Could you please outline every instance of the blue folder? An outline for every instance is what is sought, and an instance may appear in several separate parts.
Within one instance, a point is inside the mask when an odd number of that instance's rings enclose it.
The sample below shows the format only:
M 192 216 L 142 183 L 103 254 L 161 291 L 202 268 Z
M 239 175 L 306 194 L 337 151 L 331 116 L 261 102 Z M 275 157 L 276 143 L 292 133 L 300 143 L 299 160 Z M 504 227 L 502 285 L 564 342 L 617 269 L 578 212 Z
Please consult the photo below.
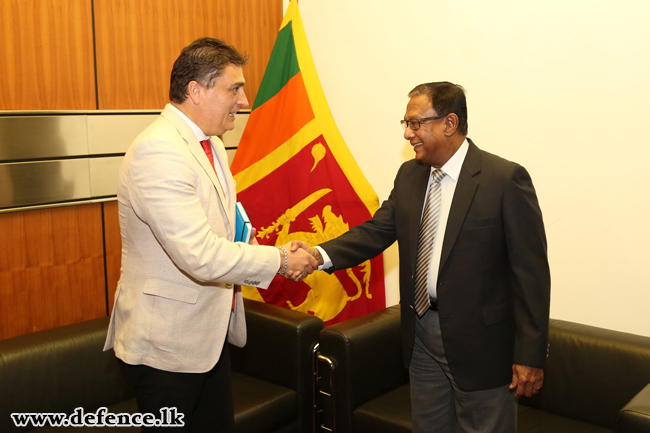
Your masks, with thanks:
M 236 202 L 236 223 L 235 242 L 243 242 L 248 243 L 250 239 L 252 231 L 252 225 L 244 208 L 241 202 Z

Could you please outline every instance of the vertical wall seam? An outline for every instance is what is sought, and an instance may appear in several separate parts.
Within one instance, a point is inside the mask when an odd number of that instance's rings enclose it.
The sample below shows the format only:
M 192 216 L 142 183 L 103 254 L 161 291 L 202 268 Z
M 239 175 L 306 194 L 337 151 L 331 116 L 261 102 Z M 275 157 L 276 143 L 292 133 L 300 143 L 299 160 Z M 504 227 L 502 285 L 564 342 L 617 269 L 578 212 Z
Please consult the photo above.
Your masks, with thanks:
M 91 15 L 92 31 L 93 49 L 94 71 L 95 85 L 95 89 L 96 109 L 99 110 L 99 103 L 98 82 L 98 78 L 97 55 L 96 41 L 95 22 L 94 0 L 91 0 Z
M 105 211 L 104 202 L 102 202 L 101 205 L 102 232 L 103 257 L 104 271 L 105 300 L 106 316 L 109 316 L 109 303 L 108 273 L 107 259 L 106 238 L 105 215 Z

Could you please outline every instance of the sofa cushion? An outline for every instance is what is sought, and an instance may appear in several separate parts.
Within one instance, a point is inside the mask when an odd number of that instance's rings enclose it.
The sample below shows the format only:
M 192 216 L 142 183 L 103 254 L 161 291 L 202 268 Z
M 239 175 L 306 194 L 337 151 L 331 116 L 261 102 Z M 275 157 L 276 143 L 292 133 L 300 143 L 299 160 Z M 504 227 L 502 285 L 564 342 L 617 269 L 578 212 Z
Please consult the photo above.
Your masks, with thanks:
M 410 385 L 406 384 L 377 398 L 363 404 L 354 411 L 354 431 L 358 433 L 372 432 L 377 433 L 411 433 L 412 422 L 410 400 Z M 563 433 L 613 433 L 614 430 L 546 412 L 519 404 L 518 409 L 518 433 L 540 433 L 544 432 Z
M 646 432 L 650 431 L 650 383 L 644 389 L 628 402 L 628 403 L 619 413 L 616 425 L 616 433 Z
M 406 384 L 363 404 L 356 409 L 353 414 L 354 431 L 361 433 L 371 432 L 376 433 L 410 433 L 412 424 L 410 397 L 410 385 Z
M 270 432 L 296 419 L 298 411 L 298 395 L 294 390 L 233 371 L 233 380 L 232 384 L 237 433 L 261 433 Z
M 548 432 L 557 433 L 613 433 L 614 430 L 580 421 L 556 415 L 520 404 L 518 407 L 518 433 L 544 433 Z

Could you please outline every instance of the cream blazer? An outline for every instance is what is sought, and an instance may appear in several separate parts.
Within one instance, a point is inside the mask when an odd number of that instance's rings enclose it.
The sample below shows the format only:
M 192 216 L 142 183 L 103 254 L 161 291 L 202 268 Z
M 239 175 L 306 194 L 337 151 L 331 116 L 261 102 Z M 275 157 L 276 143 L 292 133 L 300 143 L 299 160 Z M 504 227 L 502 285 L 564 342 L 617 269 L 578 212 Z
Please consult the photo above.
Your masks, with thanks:
M 267 288 L 277 272 L 280 256 L 273 246 L 254 246 L 234 242 L 236 184 L 229 171 L 226 152 L 218 137 L 214 137 L 218 159 L 227 178 L 227 186 L 232 200 L 227 204 L 214 171 L 198 140 L 187 123 L 168 105 L 157 120 L 138 136 L 127 152 L 120 169 L 117 194 L 122 245 L 121 275 L 115 295 L 115 301 L 104 350 L 114 348 L 117 357 L 129 364 L 142 364 L 166 371 L 194 373 L 207 372 L 217 363 L 225 340 L 240 347 L 246 343 L 246 331 L 242 293 L 236 293 L 234 313 L 232 307 L 234 283 Z

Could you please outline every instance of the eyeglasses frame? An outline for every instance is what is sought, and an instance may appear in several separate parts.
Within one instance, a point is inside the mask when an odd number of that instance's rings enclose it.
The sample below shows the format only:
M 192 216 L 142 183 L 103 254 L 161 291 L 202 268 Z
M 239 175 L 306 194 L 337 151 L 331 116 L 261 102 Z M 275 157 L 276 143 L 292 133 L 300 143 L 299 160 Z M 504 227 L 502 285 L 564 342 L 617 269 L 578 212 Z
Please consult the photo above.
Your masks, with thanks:
M 425 121 L 434 120 L 438 120 L 446 117 L 449 115 L 440 115 L 436 116 L 416 119 L 406 120 L 400 120 L 400 122 L 405 132 L 407 128 L 407 125 L 411 127 L 411 130 L 415 131 L 419 129 L 421 127 L 421 123 Z M 417 122 L 417 127 L 414 128 L 412 122 Z

